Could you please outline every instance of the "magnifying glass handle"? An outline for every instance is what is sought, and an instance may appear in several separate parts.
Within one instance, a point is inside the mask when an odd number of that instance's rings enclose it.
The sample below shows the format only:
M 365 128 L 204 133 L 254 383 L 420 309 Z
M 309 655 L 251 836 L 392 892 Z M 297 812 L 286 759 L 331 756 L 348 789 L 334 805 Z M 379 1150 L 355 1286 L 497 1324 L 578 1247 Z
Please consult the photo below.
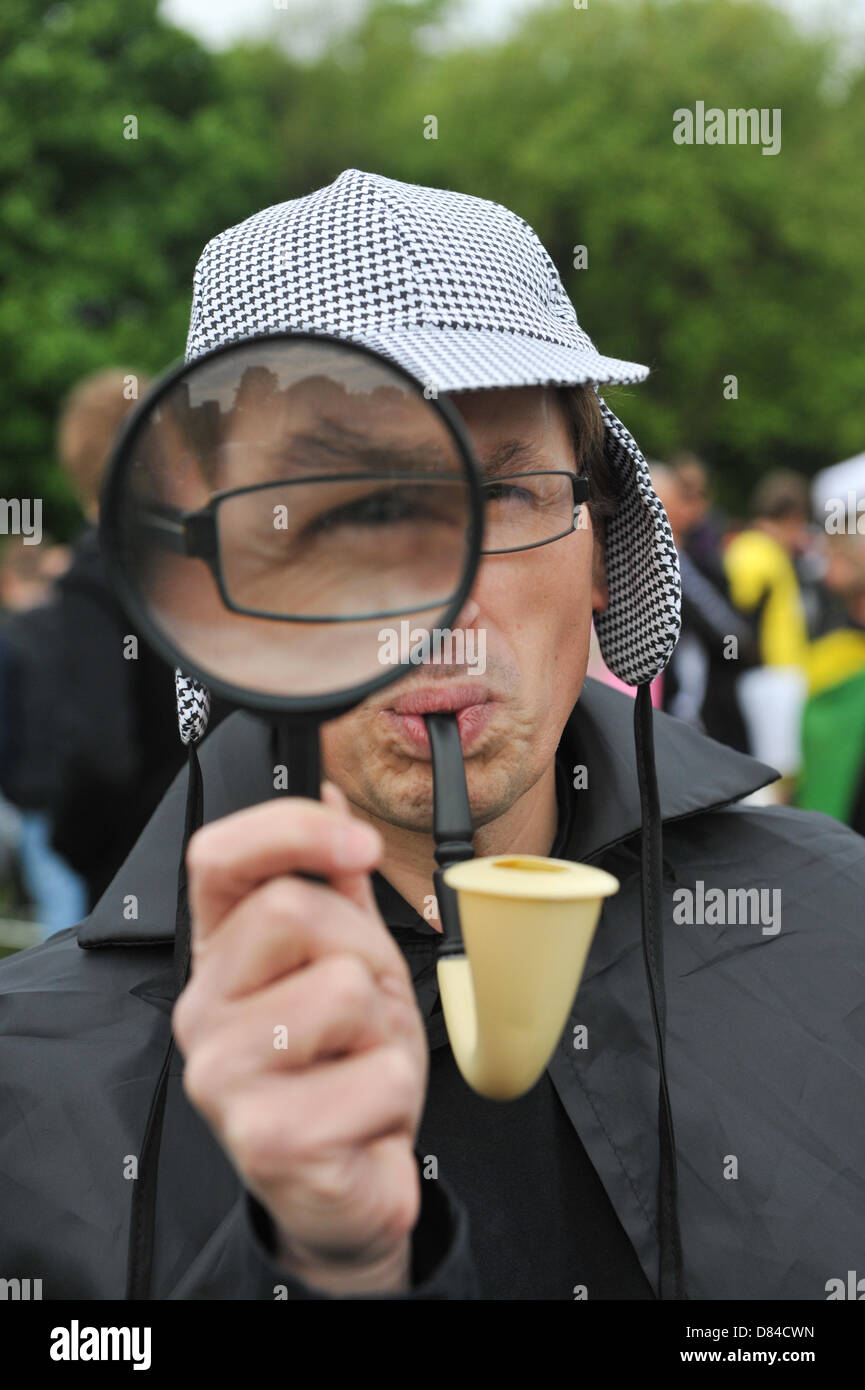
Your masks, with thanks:
M 321 764 L 319 726 L 321 722 L 315 718 L 295 717 L 281 717 L 274 722 L 275 781 L 279 778 L 278 785 L 284 794 L 320 800 Z M 322 876 L 301 872 L 298 876 L 316 882 L 327 882 Z
M 279 787 L 290 795 L 320 800 L 321 762 L 319 729 L 320 721 L 316 718 L 305 718 L 284 716 L 274 721 L 275 780 L 280 777 Z

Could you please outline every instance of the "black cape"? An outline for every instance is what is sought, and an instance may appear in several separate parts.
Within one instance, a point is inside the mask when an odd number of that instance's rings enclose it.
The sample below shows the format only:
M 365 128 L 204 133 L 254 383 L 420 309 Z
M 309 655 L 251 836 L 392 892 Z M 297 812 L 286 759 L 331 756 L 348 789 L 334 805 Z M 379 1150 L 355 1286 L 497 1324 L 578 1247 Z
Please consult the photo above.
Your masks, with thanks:
M 775 777 L 772 770 L 657 714 L 655 736 L 664 836 L 664 943 L 667 990 L 667 1067 L 676 1132 L 685 1283 L 689 1299 L 822 1299 L 862 1263 L 865 1230 L 865 840 L 819 813 L 734 803 Z M 125 1287 L 131 1194 L 146 1118 L 168 1039 L 174 991 L 172 949 L 186 785 L 181 773 L 92 914 L 82 925 L 0 963 L 0 1264 L 6 1277 L 42 1278 L 44 1298 L 123 1298 Z M 620 878 L 621 891 L 607 899 L 574 1007 L 549 1067 L 550 1078 L 657 1293 L 658 1070 L 641 948 L 638 790 L 631 734 L 633 706 L 627 697 L 588 680 L 559 745 L 571 765 L 587 768 L 587 786 L 576 789 L 570 857 L 599 864 Z M 152 1294 L 156 1298 L 259 1299 L 321 1297 L 288 1279 L 271 1258 L 262 1216 L 207 1127 L 185 1099 L 176 1053 L 169 1083 L 159 1173 Z M 418 1285 L 400 1299 L 471 1299 L 477 1289 L 464 1210 L 444 1179 L 422 1183 L 422 1211 L 413 1242 Z M 270 738 L 263 722 L 235 713 L 202 745 L 206 821 L 273 796 Z M 779 925 L 713 922 L 709 894 L 755 889 L 781 893 Z M 441 1028 L 434 983 L 424 980 L 417 997 L 429 1030 Z M 701 921 L 683 922 L 683 888 Z M 577 1026 L 585 1025 L 586 1047 L 574 1047 Z

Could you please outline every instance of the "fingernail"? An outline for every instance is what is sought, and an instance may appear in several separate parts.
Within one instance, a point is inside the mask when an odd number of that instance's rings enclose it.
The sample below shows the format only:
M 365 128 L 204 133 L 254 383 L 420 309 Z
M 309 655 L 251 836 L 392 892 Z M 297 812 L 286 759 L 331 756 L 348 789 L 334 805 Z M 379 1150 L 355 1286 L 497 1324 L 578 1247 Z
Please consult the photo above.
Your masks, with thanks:
M 341 858 L 365 862 L 378 853 L 380 846 L 380 837 L 375 830 L 361 822 L 355 821 L 337 830 L 336 849 Z
M 327 780 L 322 783 L 322 799 L 327 799 L 348 812 L 348 802 L 341 788 L 336 784 Z

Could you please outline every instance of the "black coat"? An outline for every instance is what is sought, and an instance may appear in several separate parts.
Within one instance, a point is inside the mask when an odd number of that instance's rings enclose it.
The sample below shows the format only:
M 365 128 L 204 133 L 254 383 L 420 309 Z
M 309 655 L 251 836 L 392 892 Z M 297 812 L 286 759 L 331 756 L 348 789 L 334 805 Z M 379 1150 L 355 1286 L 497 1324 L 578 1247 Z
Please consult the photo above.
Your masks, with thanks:
M 861 1268 L 865 1239 L 865 926 L 865 840 L 821 813 L 734 804 L 773 777 L 770 769 L 657 714 L 656 744 L 664 834 L 664 925 L 667 990 L 667 1067 L 676 1132 L 686 1292 L 691 1299 L 826 1299 L 828 1281 Z M 186 781 L 179 777 L 97 907 L 82 926 L 0 963 L 0 1265 L 6 1277 L 42 1278 L 44 1298 L 123 1298 L 125 1287 L 132 1175 L 169 1032 L 174 988 L 171 953 Z M 599 864 L 620 878 L 621 892 L 607 900 L 572 1013 L 547 1070 L 652 1286 L 657 1291 L 658 1071 L 641 950 L 639 854 L 640 807 L 631 738 L 632 702 L 588 680 L 560 745 L 571 765 L 586 764 L 589 786 L 577 791 L 570 857 Z M 168 1091 L 159 1175 L 153 1285 L 155 1298 L 273 1299 L 310 1297 L 272 1262 L 259 1212 L 205 1123 L 185 1100 L 176 1053 Z M 202 746 L 206 820 L 273 796 L 269 737 L 260 721 L 235 713 Z M 424 1183 L 415 1246 L 433 1253 L 425 1280 L 402 1299 L 467 1298 L 476 1288 L 465 1210 L 444 1175 Z M 754 925 L 677 925 L 672 894 L 700 884 L 723 889 L 781 888 L 783 912 L 777 932 Z M 425 971 L 415 984 L 432 1045 L 444 1046 L 433 978 Z M 575 1050 L 572 1033 L 578 1023 L 587 1026 L 589 1047 Z
M 109 587 L 95 529 L 89 528 L 76 540 L 72 562 L 49 602 L 8 619 L 0 638 L 4 729 L 0 782 L 7 797 L 20 807 L 49 812 L 55 848 L 85 880 L 94 905 L 130 850 L 184 760 L 178 732 L 173 670 L 138 634 Z

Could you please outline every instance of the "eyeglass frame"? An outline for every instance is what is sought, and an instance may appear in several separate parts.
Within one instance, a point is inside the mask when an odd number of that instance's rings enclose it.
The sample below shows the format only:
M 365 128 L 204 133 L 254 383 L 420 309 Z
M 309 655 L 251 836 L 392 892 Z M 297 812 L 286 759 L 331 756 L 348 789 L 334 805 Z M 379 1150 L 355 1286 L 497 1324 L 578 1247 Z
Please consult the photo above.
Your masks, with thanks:
M 390 472 L 369 470 L 354 474 L 325 474 L 293 479 L 274 480 L 216 492 L 202 508 L 185 513 L 173 508 L 139 510 L 135 519 L 137 523 L 160 531 L 164 547 L 177 554 L 203 560 L 212 574 L 224 606 L 230 611 L 242 615 L 276 621 L 318 623 L 336 623 L 380 620 L 419 612 L 418 608 L 333 616 L 278 614 L 245 607 L 233 601 L 226 587 L 219 542 L 217 514 L 220 505 L 231 498 L 269 489 L 314 483 L 343 481 L 347 478 L 380 481 L 403 479 L 403 475 Z M 589 501 L 590 477 L 588 473 L 576 474 L 568 470 L 548 469 L 504 475 L 480 483 L 481 492 L 490 487 L 519 478 L 546 476 L 566 476 L 572 481 L 573 506 L 569 528 L 552 537 L 525 545 L 496 550 L 479 550 L 480 557 L 516 553 L 541 547 L 568 536 L 577 530 L 579 507 Z M 412 472 L 411 480 L 443 482 L 448 475 Z M 424 608 L 441 606 L 441 601 L 432 601 Z

